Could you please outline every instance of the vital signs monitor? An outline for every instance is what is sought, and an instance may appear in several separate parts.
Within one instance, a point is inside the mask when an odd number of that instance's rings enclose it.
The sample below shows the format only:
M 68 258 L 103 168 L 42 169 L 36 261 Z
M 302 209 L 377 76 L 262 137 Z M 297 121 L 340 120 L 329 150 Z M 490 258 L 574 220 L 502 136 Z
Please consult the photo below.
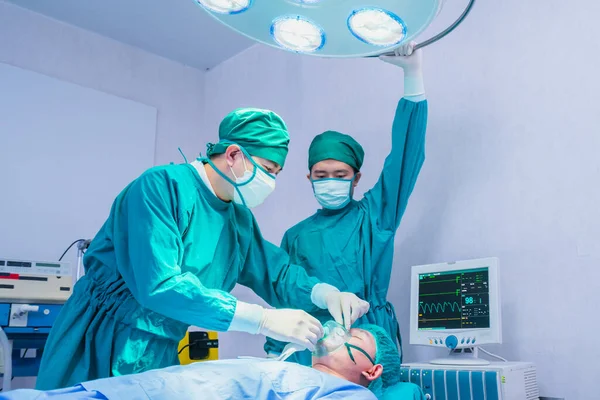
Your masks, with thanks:
M 417 266 L 411 267 L 410 344 L 444 347 L 450 350 L 450 355 L 447 359 L 433 360 L 433 364 L 467 364 L 474 365 L 489 364 L 486 360 L 477 358 L 475 348 L 480 345 L 501 343 L 501 314 L 498 273 L 498 259 L 494 258 Z

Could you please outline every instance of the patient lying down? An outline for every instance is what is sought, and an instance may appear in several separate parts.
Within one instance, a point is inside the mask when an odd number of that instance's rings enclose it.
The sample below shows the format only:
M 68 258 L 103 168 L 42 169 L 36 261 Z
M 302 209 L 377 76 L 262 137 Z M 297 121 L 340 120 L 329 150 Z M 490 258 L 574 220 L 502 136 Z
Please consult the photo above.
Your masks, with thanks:
M 400 379 L 400 358 L 396 345 L 384 329 L 374 325 L 363 325 L 346 332 L 341 326 L 336 327 L 335 322 L 331 321 L 325 324 L 326 336 L 318 345 L 312 361 L 312 368 L 346 380 L 367 388 L 379 396 L 388 387 L 398 383 Z
M 71 400 L 92 399 L 269 399 L 315 399 L 328 398 L 375 399 L 382 396 L 387 387 L 399 382 L 400 359 L 395 345 L 383 329 L 372 325 L 365 325 L 345 333 L 346 341 L 340 346 L 340 340 L 325 341 L 313 359 L 313 368 L 283 361 L 239 359 L 203 362 L 151 371 L 133 375 L 114 377 L 83 383 L 72 388 L 43 392 L 32 390 L 20 390 L 0 394 L 0 399 L 43 399 L 47 398 Z

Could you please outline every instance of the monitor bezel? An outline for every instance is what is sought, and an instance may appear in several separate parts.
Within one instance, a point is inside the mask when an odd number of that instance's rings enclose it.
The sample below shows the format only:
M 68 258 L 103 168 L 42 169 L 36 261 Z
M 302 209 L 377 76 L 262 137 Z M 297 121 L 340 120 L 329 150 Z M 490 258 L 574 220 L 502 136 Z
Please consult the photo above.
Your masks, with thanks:
M 409 340 L 410 344 L 440 347 L 446 347 L 445 343 L 448 336 L 456 336 L 459 340 L 456 348 L 464 348 L 487 344 L 502 344 L 501 298 L 500 300 L 498 258 L 490 257 L 470 260 L 414 266 L 411 269 L 410 319 L 410 335 Z M 419 298 L 419 275 L 421 274 L 488 268 L 489 301 L 490 313 L 490 328 L 430 330 L 418 330 Z M 477 337 L 475 344 L 461 342 L 462 337 Z M 442 338 L 442 343 L 432 343 L 432 338 Z

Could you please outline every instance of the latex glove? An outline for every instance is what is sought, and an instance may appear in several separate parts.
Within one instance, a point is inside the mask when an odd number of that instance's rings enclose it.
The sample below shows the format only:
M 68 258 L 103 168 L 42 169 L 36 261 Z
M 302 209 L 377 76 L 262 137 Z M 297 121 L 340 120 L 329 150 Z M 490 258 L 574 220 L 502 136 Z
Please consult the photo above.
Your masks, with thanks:
M 302 310 L 286 309 L 265 309 L 259 329 L 259 333 L 280 341 L 293 343 L 314 352 L 317 341 L 323 337 L 324 333 L 323 328 L 320 322 L 309 314 Z
M 414 41 L 401 46 L 394 51 L 395 55 L 393 56 L 380 56 L 379 59 L 383 61 L 403 68 L 404 72 L 404 96 L 419 96 L 425 93 L 423 80 L 422 67 L 422 51 L 419 49 L 415 51 L 414 48 L 416 44 Z
M 280 341 L 294 343 L 314 352 L 316 342 L 324 336 L 323 328 L 320 322 L 309 314 L 301 310 L 287 309 L 266 309 L 258 305 L 246 303 L 238 300 L 233 318 L 228 329 L 230 331 L 240 331 L 255 334 L 261 334 Z
M 383 55 L 378 57 L 380 60 L 400 67 L 404 69 L 405 73 L 414 72 L 419 72 L 422 68 L 422 51 L 419 49 L 415 51 L 416 42 L 412 41 L 412 42 L 405 44 L 394 50 L 395 55 L 391 56 Z
M 346 327 L 349 330 L 354 322 L 368 312 L 370 307 L 369 303 L 348 292 L 341 292 L 336 288 L 330 285 L 321 283 L 316 285 L 313 289 L 311 296 L 312 302 L 320 308 L 328 310 L 336 322 Z

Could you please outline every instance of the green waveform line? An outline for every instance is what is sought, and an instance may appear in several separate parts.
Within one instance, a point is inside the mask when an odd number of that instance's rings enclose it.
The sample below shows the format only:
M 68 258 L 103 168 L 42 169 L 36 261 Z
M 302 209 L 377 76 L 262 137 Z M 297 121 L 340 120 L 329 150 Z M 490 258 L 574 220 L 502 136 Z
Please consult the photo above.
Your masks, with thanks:
M 451 311 L 455 312 L 455 311 L 459 310 L 461 306 L 458 302 L 445 302 L 441 303 L 440 302 L 436 303 L 432 303 L 428 304 L 419 303 L 421 310 L 424 314 L 429 313 L 433 313 L 435 308 L 435 312 L 439 313 L 440 312 L 445 312 L 447 306 L 450 306 Z
M 460 291 L 458 289 L 454 292 L 445 292 L 437 293 L 423 294 L 419 294 L 419 297 L 433 296 L 448 295 L 454 295 L 459 296 Z

